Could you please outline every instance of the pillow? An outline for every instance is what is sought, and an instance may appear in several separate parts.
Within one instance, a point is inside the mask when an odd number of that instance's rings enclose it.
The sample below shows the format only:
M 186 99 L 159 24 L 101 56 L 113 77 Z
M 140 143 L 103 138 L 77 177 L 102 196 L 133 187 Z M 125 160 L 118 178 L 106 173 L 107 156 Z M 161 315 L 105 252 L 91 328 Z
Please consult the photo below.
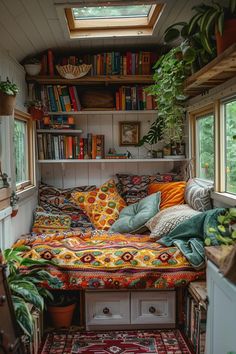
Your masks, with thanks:
M 205 211 L 211 209 L 212 209 L 212 205 L 210 193 L 213 188 L 213 186 L 205 185 L 194 179 L 190 179 L 187 184 L 186 186 L 185 193 L 185 201 L 194 209 L 200 211 Z
M 77 191 L 88 191 L 96 189 L 96 186 L 92 185 L 93 186 L 85 186 L 63 189 L 57 188 L 43 183 L 39 185 L 39 204 L 46 212 L 54 214 L 66 214 L 70 216 L 72 220 L 71 227 L 75 228 L 80 227 L 84 227 L 85 224 L 93 227 L 88 217 L 82 209 L 78 206 L 70 202 L 71 194 Z
M 166 173 L 162 174 L 158 174 L 153 176 L 145 175 L 140 175 L 120 174 L 116 174 L 118 181 L 118 190 L 121 195 L 125 200 L 128 205 L 137 202 L 148 195 L 148 187 L 149 183 L 156 182 L 167 182 L 176 180 L 180 180 L 178 175 L 175 173 Z
M 80 207 L 86 212 L 94 226 L 98 229 L 103 230 L 108 230 L 114 222 L 118 219 L 120 211 L 126 206 L 125 202 L 118 193 L 114 180 L 112 179 L 102 185 L 99 189 L 95 191 L 85 192 L 78 192 L 72 193 L 72 200 Z
M 184 205 L 178 205 L 171 207 L 165 209 L 161 211 L 154 216 L 145 224 L 151 232 L 150 237 L 157 239 L 159 239 L 162 237 L 166 235 L 182 222 L 186 220 L 199 213 L 201 213 L 193 209 L 187 204 L 182 204 Z
M 70 230 L 71 222 L 71 217 L 67 215 L 63 215 L 51 214 L 43 212 L 35 212 L 34 215 L 34 223 L 32 228 L 32 232 L 39 233 L 53 233 L 59 231 L 63 231 Z
M 112 226 L 108 232 L 131 233 L 139 233 L 143 232 L 147 229 L 144 224 L 151 218 L 159 211 L 159 207 L 161 194 L 159 192 L 146 197 L 137 203 L 130 205 L 124 208 L 121 212 L 118 219 Z
M 180 204 L 184 204 L 184 195 L 186 184 L 185 180 L 180 182 L 159 183 L 153 183 L 149 185 L 148 190 L 148 194 L 156 193 L 157 192 L 161 192 L 161 197 L 160 210 L 162 210 L 172 206 Z

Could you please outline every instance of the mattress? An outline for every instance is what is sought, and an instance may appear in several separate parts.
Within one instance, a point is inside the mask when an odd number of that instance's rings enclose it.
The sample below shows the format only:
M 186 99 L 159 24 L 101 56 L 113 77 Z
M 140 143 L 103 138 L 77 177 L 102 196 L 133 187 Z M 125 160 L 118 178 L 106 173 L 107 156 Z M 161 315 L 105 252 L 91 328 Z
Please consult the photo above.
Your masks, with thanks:
M 192 281 L 204 278 L 205 274 L 204 270 L 198 271 L 193 268 L 181 252 L 177 247 L 166 247 L 162 246 L 153 240 L 147 235 L 111 234 L 93 231 L 85 234 L 78 232 L 69 232 L 60 234 L 40 235 L 32 237 L 27 236 L 23 237 L 16 242 L 15 247 L 23 245 L 30 246 L 23 256 L 34 259 L 45 259 L 51 262 L 47 267 L 48 271 L 55 277 L 55 281 L 51 284 L 45 283 L 46 288 L 55 289 L 73 290 L 84 289 L 171 289 L 181 286 L 185 286 Z M 27 272 L 27 268 L 22 267 L 21 272 Z

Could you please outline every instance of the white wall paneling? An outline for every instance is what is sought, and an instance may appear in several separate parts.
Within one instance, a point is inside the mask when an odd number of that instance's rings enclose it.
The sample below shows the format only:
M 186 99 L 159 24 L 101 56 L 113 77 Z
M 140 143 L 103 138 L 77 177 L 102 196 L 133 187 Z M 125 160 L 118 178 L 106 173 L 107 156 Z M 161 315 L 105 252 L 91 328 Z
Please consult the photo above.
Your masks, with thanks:
M 148 162 L 147 159 L 145 162 L 123 161 L 119 160 L 119 162 L 110 161 L 105 163 L 98 161 L 95 163 L 83 161 L 83 163 L 63 162 L 53 163 L 42 163 L 38 164 L 42 181 L 51 185 L 64 188 L 82 185 L 91 185 L 93 184 L 100 185 L 108 179 L 115 176 L 116 173 L 149 174 L 160 172 L 170 171 L 174 167 L 174 163 L 165 161 Z M 76 116 L 76 128 L 81 128 L 83 132 L 80 137 L 87 137 L 87 133 L 98 134 L 105 134 L 105 152 L 107 153 L 110 148 L 115 148 L 118 153 L 125 153 L 128 149 L 132 154 L 134 158 L 145 158 L 147 154 L 147 149 L 143 147 L 127 147 L 119 146 L 119 121 L 140 121 L 141 125 L 141 137 L 147 132 L 151 124 L 155 119 L 157 113 L 153 112 L 148 114 L 141 111 L 137 113 L 113 113 L 107 114 L 100 113 L 92 114 L 90 113 Z M 154 148 L 162 148 L 161 142 Z

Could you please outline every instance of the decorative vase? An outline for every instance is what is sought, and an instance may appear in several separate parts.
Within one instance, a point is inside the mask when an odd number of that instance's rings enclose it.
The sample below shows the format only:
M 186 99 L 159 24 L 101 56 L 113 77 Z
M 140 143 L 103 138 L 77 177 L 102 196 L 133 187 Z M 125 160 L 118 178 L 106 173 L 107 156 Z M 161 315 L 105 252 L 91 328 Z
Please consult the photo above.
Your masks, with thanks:
M 0 92 L 0 115 L 3 116 L 9 116 L 13 114 L 14 107 L 15 105 L 16 95 L 8 95 L 1 91 Z
M 73 315 L 76 305 L 76 303 L 71 304 L 66 306 L 48 306 L 48 311 L 51 317 L 52 323 L 55 328 L 68 327 L 71 325 Z
M 219 32 L 216 32 L 216 37 L 217 55 L 219 55 L 220 54 L 231 45 L 235 43 L 236 33 L 236 19 L 229 19 L 225 21 L 224 28 L 222 36 L 221 35 Z
M 41 70 L 41 63 L 36 63 L 34 64 L 25 64 L 24 66 L 26 73 L 30 76 L 35 76 L 39 74 Z

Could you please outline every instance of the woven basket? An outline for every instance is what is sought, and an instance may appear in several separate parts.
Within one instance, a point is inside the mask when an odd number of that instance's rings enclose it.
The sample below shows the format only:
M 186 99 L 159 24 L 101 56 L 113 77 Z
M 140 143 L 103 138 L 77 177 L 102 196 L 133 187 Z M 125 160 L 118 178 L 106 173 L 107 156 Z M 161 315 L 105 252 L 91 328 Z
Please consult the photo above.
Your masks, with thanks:
M 90 63 L 90 65 L 84 64 L 78 66 L 74 66 L 74 65 L 69 64 L 67 65 L 62 65 L 64 66 L 56 65 L 57 70 L 62 77 L 66 79 L 75 79 L 80 78 L 84 76 L 88 73 L 92 66 Z

